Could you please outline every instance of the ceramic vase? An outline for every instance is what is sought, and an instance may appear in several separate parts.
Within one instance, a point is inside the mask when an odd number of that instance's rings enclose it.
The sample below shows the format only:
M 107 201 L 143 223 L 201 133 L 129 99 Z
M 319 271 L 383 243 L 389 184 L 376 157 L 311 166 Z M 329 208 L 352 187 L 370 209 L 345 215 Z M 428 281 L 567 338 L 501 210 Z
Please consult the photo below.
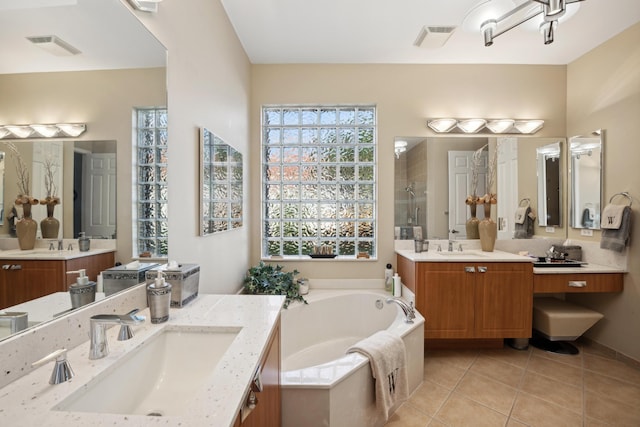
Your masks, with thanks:
M 24 214 L 24 217 L 16 222 L 16 232 L 20 249 L 23 250 L 30 250 L 34 248 L 35 244 L 37 228 L 37 222 L 31 218 L 31 206 L 28 202 L 22 205 Z
M 481 247 L 482 251 L 493 252 L 495 246 L 495 242 L 497 237 L 497 225 L 495 221 L 491 217 L 491 203 L 484 203 L 484 213 L 485 217 L 481 220 L 479 222 L 478 228 L 479 232 L 479 236 L 481 243 Z
M 474 202 L 474 204 L 469 205 L 471 217 L 466 221 L 465 227 L 466 225 L 466 233 L 467 239 L 480 239 L 479 232 L 479 228 L 478 228 L 480 220 L 476 216 L 476 212 L 477 206 Z
M 40 223 L 41 230 L 42 234 L 42 238 L 47 239 L 58 239 L 59 227 L 60 225 L 59 220 L 54 217 L 54 210 L 55 204 L 51 203 L 46 204 L 47 212 L 47 217 L 43 219 Z

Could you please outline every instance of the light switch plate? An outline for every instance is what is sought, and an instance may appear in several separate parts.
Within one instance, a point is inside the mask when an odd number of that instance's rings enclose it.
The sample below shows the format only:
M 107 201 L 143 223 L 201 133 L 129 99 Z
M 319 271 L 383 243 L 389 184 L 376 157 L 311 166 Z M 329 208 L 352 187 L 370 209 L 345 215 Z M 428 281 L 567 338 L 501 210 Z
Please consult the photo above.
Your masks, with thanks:
M 545 231 L 548 233 L 555 233 L 555 227 L 546 227 Z
M 589 229 L 581 229 L 581 233 L 580 231 L 581 236 L 593 236 L 593 230 Z

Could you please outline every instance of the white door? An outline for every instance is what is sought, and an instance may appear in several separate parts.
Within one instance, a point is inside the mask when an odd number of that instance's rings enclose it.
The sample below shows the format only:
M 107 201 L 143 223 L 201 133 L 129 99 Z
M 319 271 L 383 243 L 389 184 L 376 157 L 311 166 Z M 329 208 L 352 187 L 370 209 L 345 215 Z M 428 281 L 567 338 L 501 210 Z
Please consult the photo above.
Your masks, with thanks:
M 498 138 L 497 194 L 498 198 L 497 209 L 498 239 L 512 239 L 514 234 L 515 228 L 514 222 L 515 212 L 519 202 L 518 197 L 518 180 L 513 178 L 518 176 L 518 167 L 517 138 L 510 137 L 508 138 Z
M 466 229 L 465 224 L 470 215 L 469 207 L 465 204 L 466 197 L 472 194 L 471 184 L 472 180 L 472 162 L 474 151 L 448 151 L 448 158 L 449 205 L 449 239 L 466 239 Z M 478 172 L 478 182 L 476 192 L 478 196 L 484 195 L 486 190 L 487 156 L 486 151 L 482 151 L 481 162 Z M 477 210 L 477 217 L 481 218 L 485 217 L 481 208 Z
M 84 156 L 83 168 L 82 213 L 82 230 L 90 237 L 101 238 L 111 238 L 115 232 L 116 218 L 116 160 L 115 153 L 92 153 Z

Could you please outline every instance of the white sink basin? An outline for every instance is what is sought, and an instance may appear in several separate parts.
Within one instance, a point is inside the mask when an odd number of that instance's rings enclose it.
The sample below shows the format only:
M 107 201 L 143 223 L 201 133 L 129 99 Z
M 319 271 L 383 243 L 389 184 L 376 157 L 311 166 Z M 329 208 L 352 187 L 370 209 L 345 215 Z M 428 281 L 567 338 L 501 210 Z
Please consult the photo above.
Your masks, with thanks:
M 113 366 L 91 381 L 52 409 L 59 411 L 85 412 L 161 416 L 173 416 L 183 414 L 194 396 L 202 390 L 205 382 L 210 381 L 218 364 L 242 328 L 202 328 L 166 326 L 162 332 L 151 338 L 140 347 L 132 350 Z M 73 381 L 79 381 L 77 375 Z

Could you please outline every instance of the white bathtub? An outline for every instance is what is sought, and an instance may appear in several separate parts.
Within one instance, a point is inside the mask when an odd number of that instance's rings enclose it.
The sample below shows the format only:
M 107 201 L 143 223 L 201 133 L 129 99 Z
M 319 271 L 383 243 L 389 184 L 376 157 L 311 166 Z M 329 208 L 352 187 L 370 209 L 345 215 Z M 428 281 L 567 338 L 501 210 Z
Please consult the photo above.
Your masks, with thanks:
M 385 329 L 403 338 L 407 352 L 410 393 L 422 383 L 424 351 L 424 319 L 418 312 L 413 324 L 406 324 L 404 314 L 398 305 L 383 303 L 390 294 L 376 290 L 312 290 L 306 297 L 309 304 L 291 304 L 288 309 L 282 311 L 281 376 L 282 395 L 283 427 L 345 426 L 352 427 L 383 426 L 384 420 L 376 418 L 374 384 L 367 358 L 358 353 L 346 354 L 346 350 L 352 345 L 380 330 Z M 382 301 L 382 308 L 378 308 L 376 301 Z

